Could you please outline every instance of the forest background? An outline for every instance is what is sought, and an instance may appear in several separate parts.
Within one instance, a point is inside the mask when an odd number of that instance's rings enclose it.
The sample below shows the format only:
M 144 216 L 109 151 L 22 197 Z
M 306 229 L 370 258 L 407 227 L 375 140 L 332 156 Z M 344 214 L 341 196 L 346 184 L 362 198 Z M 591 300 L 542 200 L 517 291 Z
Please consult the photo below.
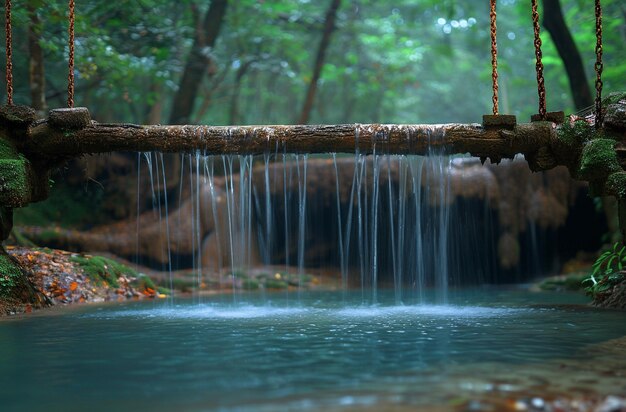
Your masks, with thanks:
M 222 0 L 206 1 L 124 0 L 112 2 L 80 0 L 76 6 L 76 105 L 87 106 L 96 121 L 159 124 L 181 124 L 418 123 L 477 122 L 491 111 L 491 63 L 488 1 L 480 1 L 268 0 Z M 13 55 L 15 103 L 31 105 L 43 114 L 48 109 L 67 105 L 67 1 L 26 0 L 13 2 Z M 595 22 L 594 9 L 591 0 L 541 0 L 543 61 L 545 68 L 548 110 L 583 111 L 594 103 Z M 17 215 L 17 223 L 40 224 L 65 219 L 68 225 L 98 224 L 93 202 L 109 217 L 126 218 L 135 209 L 131 183 L 114 177 L 132 174 L 133 166 L 119 154 L 103 159 L 69 165 L 61 171 L 56 207 L 32 208 Z M 538 109 L 530 2 L 518 0 L 498 1 L 498 26 L 500 113 L 516 114 L 523 123 Z M 604 0 L 604 91 L 626 91 L 626 5 L 620 0 Z M 61 213 L 76 195 L 82 199 L 72 213 Z M 83 192 L 62 191 L 66 184 L 84 186 Z M 172 171 L 181 166 L 171 161 Z

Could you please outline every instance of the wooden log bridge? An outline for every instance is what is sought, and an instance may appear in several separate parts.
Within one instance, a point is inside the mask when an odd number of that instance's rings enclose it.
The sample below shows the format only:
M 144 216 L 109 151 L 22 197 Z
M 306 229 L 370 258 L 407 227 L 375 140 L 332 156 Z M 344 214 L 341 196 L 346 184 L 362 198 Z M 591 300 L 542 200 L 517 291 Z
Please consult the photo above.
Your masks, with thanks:
M 163 125 L 104 124 L 91 121 L 86 108 L 52 110 L 47 120 L 34 122 L 20 133 L 4 133 L 16 135 L 14 139 L 19 151 L 31 158 L 52 163 L 87 154 L 120 151 L 198 152 L 209 155 L 232 154 L 290 153 L 314 153 L 413 154 L 427 155 L 435 153 L 442 154 L 466 153 L 498 162 L 503 158 L 511 158 L 519 153 L 532 157 L 542 148 L 549 147 L 556 136 L 556 124 L 551 122 L 536 122 L 516 125 L 514 119 L 501 125 L 461 124 L 405 124 L 277 125 L 243 126 Z
M 381 124 L 243 126 L 198 126 L 192 125 L 170 126 L 144 126 L 128 124 L 105 124 L 92 121 L 87 108 L 57 109 L 50 111 L 47 119 L 37 120 L 33 109 L 23 106 L 5 106 L 0 109 L 0 207 L 5 211 L 47 198 L 50 171 L 70 159 L 87 154 L 121 151 L 199 152 L 205 155 L 279 153 L 323 153 L 432 154 L 468 153 L 484 160 L 490 157 L 492 164 L 519 154 L 524 154 L 532 171 L 546 170 L 564 164 L 574 178 L 588 181 L 593 195 L 614 195 L 624 204 L 622 220 L 626 226 L 626 93 L 616 93 L 604 100 L 605 120 L 602 128 L 595 128 L 589 119 L 565 120 L 562 113 L 550 113 L 546 121 L 517 124 L 514 116 L 485 116 L 482 124 L 401 125 Z M 7 234 L 7 226 L 3 223 L 2 238 Z

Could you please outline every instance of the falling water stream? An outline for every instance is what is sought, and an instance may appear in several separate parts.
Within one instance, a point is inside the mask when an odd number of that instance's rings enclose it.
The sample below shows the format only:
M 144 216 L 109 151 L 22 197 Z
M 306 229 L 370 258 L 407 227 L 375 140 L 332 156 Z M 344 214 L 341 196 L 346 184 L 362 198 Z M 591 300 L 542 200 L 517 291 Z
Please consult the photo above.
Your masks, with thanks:
M 287 153 L 283 146 L 259 155 L 208 155 L 200 151 L 181 155 L 180 186 L 172 191 L 162 155 L 146 153 L 138 158 L 149 172 L 138 175 L 149 183 L 162 238 L 152 240 L 161 244 L 169 286 L 182 270 L 192 271 L 197 291 L 212 280 L 229 293 L 221 295 L 194 293 L 192 299 L 176 297 L 163 301 L 83 307 L 77 310 L 58 310 L 0 323 L 0 410 L 70 410 L 227 410 L 246 411 L 367 409 L 382 410 L 396 406 L 461 405 L 477 397 L 517 396 L 537 387 L 537 376 L 548 376 L 545 391 L 569 391 L 584 384 L 596 393 L 626 393 L 626 385 L 617 378 L 626 366 L 612 357 L 599 358 L 597 344 L 626 335 L 622 314 L 574 306 L 585 301 L 580 295 L 533 294 L 522 288 L 492 288 L 482 285 L 494 255 L 493 226 L 486 202 L 462 210 L 453 199 L 450 178 L 453 158 L 433 150 L 428 157 L 383 154 L 386 135 L 380 134 L 370 155 L 356 149 L 354 154 L 317 156 Z M 317 270 L 336 280 L 332 290 L 315 291 L 307 281 Z M 192 245 L 191 261 L 183 264 L 175 252 L 184 241 Z M 256 282 L 265 271 L 284 282 L 280 289 Z M 256 292 L 249 292 L 245 282 L 254 283 Z M 579 380 L 573 371 L 587 371 Z M 443 138 L 433 132 L 427 139 Z M 138 237 L 143 233 L 137 220 Z

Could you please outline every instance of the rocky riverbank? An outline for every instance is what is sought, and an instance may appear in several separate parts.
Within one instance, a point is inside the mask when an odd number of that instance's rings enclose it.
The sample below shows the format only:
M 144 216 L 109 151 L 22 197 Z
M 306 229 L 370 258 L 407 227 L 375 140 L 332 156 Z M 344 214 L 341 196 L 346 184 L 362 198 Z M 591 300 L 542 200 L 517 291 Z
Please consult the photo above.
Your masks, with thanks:
M 111 259 L 45 248 L 27 248 L 10 246 L 6 248 L 10 256 L 17 260 L 27 276 L 29 282 L 41 298 L 41 307 L 82 303 L 151 298 L 165 298 L 170 291 L 158 288 L 149 277 Z M 0 303 L 0 315 L 7 315 L 32 312 L 35 305 L 10 299 L 2 299 Z

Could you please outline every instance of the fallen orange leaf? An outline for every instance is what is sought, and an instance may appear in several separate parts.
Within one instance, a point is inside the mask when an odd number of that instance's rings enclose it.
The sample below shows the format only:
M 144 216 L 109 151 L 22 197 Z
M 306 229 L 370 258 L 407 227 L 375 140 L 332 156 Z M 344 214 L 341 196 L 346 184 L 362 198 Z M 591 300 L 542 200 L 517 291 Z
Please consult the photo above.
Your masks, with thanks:
M 70 287 L 70 291 L 74 291 L 76 290 L 78 285 L 77 282 L 73 281 L 75 282 L 71 282 Z

